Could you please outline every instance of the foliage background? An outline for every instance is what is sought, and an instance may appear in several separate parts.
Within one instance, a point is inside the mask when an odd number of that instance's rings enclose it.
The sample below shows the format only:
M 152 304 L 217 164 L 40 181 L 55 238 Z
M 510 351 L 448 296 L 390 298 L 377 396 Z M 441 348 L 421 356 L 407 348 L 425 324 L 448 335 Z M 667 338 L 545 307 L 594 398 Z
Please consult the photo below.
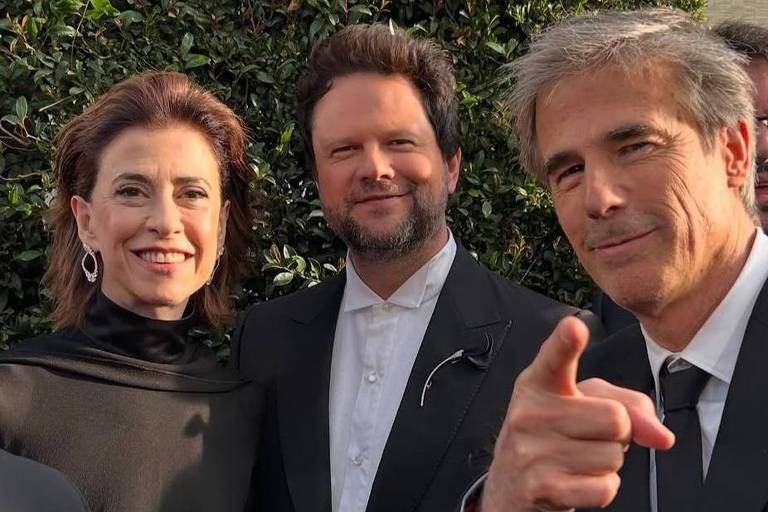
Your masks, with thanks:
M 264 213 L 255 227 L 260 244 L 252 250 L 253 270 L 236 293 L 240 305 L 289 292 L 327 277 L 338 270 L 345 249 L 324 224 L 313 182 L 305 171 L 302 143 L 294 133 L 293 89 L 312 44 L 348 24 L 386 21 L 439 41 L 454 55 L 461 108 L 464 162 L 460 187 L 450 203 L 449 221 L 455 234 L 484 264 L 516 281 L 565 302 L 582 306 L 588 303 L 593 287 L 574 257 L 558 227 L 547 193 L 519 170 L 516 149 L 498 115 L 498 68 L 521 53 L 530 34 L 564 15 L 600 9 L 671 5 L 702 15 L 706 0 L 381 0 L 372 3 L 352 0 L 159 0 L 0 0 L 0 350 L 19 340 L 50 329 L 48 297 L 40 282 L 46 263 L 47 234 L 41 216 L 54 196 L 51 162 L 52 140 L 60 126 L 113 84 L 134 73 L 147 70 L 185 71 L 243 116 L 252 133 L 249 156 L 253 172 L 253 186 L 264 197 L 257 206 Z M 226 337 L 223 332 L 205 334 L 226 357 Z

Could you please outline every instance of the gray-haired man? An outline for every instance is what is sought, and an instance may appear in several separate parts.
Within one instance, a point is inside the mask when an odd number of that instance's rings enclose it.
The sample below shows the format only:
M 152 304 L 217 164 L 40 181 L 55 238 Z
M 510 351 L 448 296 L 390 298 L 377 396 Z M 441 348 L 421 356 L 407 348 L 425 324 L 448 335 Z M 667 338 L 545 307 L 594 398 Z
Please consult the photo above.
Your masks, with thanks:
M 550 187 L 560 223 L 586 270 L 614 301 L 636 314 L 641 324 L 623 330 L 579 358 L 586 344 L 586 329 L 577 319 L 563 319 L 516 384 L 480 504 L 484 512 L 605 508 L 616 511 L 763 511 L 768 503 L 768 411 L 760 405 L 768 385 L 768 322 L 768 289 L 763 286 L 768 274 L 768 239 L 754 224 L 754 113 L 751 82 L 742 66 L 746 62 L 703 26 L 677 10 L 649 10 L 574 18 L 549 30 L 512 67 L 515 83 L 509 97 L 524 166 Z

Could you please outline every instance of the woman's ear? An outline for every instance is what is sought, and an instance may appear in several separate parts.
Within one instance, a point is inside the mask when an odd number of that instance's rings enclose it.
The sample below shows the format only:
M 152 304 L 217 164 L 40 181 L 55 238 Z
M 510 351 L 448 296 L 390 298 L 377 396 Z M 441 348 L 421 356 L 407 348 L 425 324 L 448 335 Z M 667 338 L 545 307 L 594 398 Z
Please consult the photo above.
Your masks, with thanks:
M 225 243 L 227 223 L 229 214 L 230 206 L 230 201 L 226 200 L 221 207 L 218 228 L 218 244 L 217 248 L 223 248 Z
M 73 195 L 70 201 L 70 206 L 78 227 L 78 235 L 82 242 L 90 247 L 97 253 L 100 249 L 93 227 L 93 217 L 91 211 L 91 206 L 82 196 Z

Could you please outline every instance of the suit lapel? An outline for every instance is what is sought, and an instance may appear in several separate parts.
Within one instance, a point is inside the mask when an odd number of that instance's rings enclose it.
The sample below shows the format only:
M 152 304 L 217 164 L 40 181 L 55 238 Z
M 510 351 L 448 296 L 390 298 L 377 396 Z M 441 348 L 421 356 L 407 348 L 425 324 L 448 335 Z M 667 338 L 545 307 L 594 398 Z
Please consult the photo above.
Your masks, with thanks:
M 283 341 L 290 347 L 285 350 L 285 370 L 278 386 L 278 413 L 281 444 L 287 481 L 296 512 L 331 512 L 331 501 L 328 396 L 332 353 L 336 324 L 345 281 L 344 273 L 325 284 L 318 294 L 307 295 L 305 303 L 295 306 L 289 313 L 292 317 L 293 329 Z
M 768 356 L 768 285 L 764 285 L 749 320 L 728 394 L 705 484 L 705 488 L 699 510 L 706 511 L 737 510 L 741 512 L 758 512 L 764 509 L 768 500 L 768 439 L 765 429 L 768 424 L 768 410 L 765 406 L 765 394 L 768 389 L 768 373 L 765 368 Z
M 603 378 L 615 385 L 639 391 L 650 395 L 653 389 L 653 382 L 644 339 L 638 324 L 624 328 L 608 338 L 585 355 L 584 370 L 581 375 L 581 379 L 596 376 Z M 617 496 L 609 506 L 600 510 L 614 512 L 646 512 L 650 510 L 650 466 L 650 453 L 648 449 L 632 443 L 625 457 L 624 465 L 620 471 L 621 485 Z
M 493 348 L 484 356 L 489 364 L 499 351 L 506 338 L 509 327 L 488 295 L 487 278 L 472 257 L 459 245 L 455 260 L 437 303 L 412 370 L 377 472 L 366 512 L 404 512 L 416 509 L 440 465 L 441 460 L 457 432 L 487 372 L 466 360 L 443 366 L 434 374 L 431 387 L 426 392 L 424 406 L 420 405 L 423 388 L 434 368 L 458 350 L 478 347 L 482 350 L 490 340 Z

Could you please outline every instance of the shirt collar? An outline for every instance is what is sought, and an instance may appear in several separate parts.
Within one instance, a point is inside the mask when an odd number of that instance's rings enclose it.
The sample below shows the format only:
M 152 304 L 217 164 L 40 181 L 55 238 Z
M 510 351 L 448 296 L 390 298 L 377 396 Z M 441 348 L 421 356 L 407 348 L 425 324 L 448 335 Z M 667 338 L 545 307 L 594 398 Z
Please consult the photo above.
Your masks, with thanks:
M 743 268 L 730 290 L 683 351 L 676 353 L 672 353 L 656 343 L 641 325 L 642 333 L 645 339 L 650 366 L 656 380 L 662 365 L 669 356 L 679 357 L 729 384 L 733 375 L 744 334 L 755 303 L 768 274 L 768 237 L 758 228 L 751 251 Z
M 414 309 L 439 295 L 453 263 L 457 247 L 452 234 L 449 229 L 449 237 L 442 249 L 412 275 L 386 300 L 382 299 L 364 283 L 355 270 L 352 260 L 347 253 L 346 280 L 344 294 L 341 306 L 341 311 L 346 312 L 362 309 L 378 304 L 386 303 L 395 305 L 405 308 Z

